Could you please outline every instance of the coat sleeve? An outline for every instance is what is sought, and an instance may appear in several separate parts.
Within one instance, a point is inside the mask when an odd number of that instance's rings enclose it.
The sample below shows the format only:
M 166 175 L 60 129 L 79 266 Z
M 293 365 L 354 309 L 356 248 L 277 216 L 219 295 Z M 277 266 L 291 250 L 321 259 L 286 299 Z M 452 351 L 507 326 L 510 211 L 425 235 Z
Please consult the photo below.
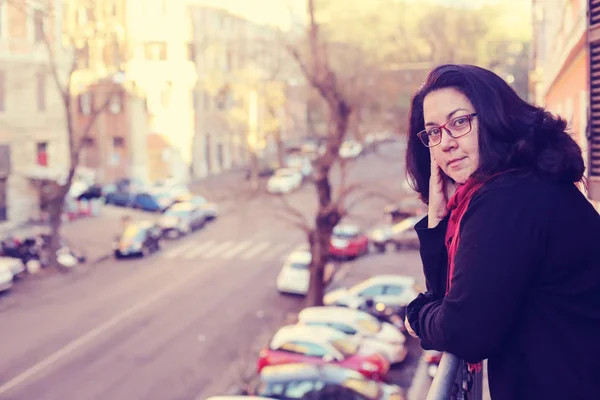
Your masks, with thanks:
M 426 281 L 427 290 L 433 293 L 435 299 L 440 299 L 444 297 L 446 289 L 446 281 L 448 262 L 448 256 L 445 244 L 445 237 L 448 221 L 448 216 L 444 219 L 434 228 L 428 228 L 428 216 L 417 223 L 415 227 L 419 240 L 420 245 L 419 249 Z
M 462 220 L 460 234 L 460 240 L 455 260 L 455 270 L 448 295 L 443 299 L 425 305 L 418 314 L 419 333 L 424 348 L 450 352 L 470 363 L 476 363 L 501 350 L 503 341 L 509 335 L 532 284 L 532 279 L 544 253 L 548 222 L 543 201 L 534 201 L 540 197 L 523 190 L 510 190 L 506 187 L 487 189 L 473 198 Z

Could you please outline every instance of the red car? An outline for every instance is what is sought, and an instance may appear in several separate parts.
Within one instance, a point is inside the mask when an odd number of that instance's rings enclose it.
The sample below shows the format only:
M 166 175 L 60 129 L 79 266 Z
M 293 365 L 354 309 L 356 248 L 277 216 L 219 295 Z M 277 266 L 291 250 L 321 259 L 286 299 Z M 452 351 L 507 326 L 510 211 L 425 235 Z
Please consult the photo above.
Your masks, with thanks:
M 358 340 L 332 328 L 321 326 L 310 326 L 290 325 L 281 328 L 274 336 L 269 346 L 263 349 L 260 353 L 257 368 L 259 373 L 266 366 L 294 363 L 325 364 L 333 364 L 357 371 L 369 379 L 381 380 L 389 370 L 390 364 L 384 356 L 375 351 L 361 344 Z
M 362 232 L 358 226 L 347 224 L 339 225 L 334 228 L 330 241 L 329 250 L 330 255 L 337 258 L 355 258 L 361 255 L 368 253 L 369 245 L 369 241 L 367 235 Z

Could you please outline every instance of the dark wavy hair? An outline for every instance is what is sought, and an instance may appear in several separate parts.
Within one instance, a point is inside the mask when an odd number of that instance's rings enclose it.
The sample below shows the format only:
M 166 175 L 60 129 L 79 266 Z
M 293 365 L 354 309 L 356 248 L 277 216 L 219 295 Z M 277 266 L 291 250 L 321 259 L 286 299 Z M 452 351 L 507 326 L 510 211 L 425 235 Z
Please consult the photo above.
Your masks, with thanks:
M 439 66 L 432 70 L 424 83 L 413 96 L 410 110 L 406 162 L 406 170 L 408 181 L 424 202 L 428 203 L 429 195 L 430 161 L 430 150 L 420 142 L 417 134 L 424 129 L 423 101 L 427 94 L 443 88 L 453 88 L 464 94 L 471 102 L 477 114 L 479 129 L 479 165 L 472 177 L 476 179 L 483 179 L 497 173 L 513 169 L 545 175 L 554 180 L 565 182 L 578 182 L 582 180 L 585 167 L 580 147 L 567 132 L 567 124 L 565 120 L 539 107 L 534 106 L 521 99 L 511 87 L 496 74 L 483 68 L 471 65 L 455 65 L 450 64 Z

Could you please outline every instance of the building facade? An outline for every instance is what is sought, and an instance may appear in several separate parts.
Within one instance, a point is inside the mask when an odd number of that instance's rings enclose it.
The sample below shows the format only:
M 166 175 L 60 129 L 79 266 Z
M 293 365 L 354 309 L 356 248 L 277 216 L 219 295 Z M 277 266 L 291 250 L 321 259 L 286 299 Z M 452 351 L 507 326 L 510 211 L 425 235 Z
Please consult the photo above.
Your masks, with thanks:
M 582 148 L 587 169 L 588 187 L 587 195 L 600 210 L 600 187 L 598 181 L 600 174 L 598 167 L 592 168 L 592 164 L 597 159 L 597 155 L 590 151 L 589 122 L 590 98 L 590 76 L 589 71 L 590 59 L 588 35 L 588 7 L 597 1 L 589 0 L 534 0 L 532 9 L 534 32 L 532 55 L 531 92 L 531 100 L 538 104 L 546 106 L 550 111 L 560 115 L 568 121 L 570 132 Z
M 27 5 L 23 2 L 0 2 L 0 224 L 5 226 L 19 224 L 40 217 L 40 190 L 47 179 L 59 176 L 69 164 L 69 155 L 65 130 L 64 105 L 52 77 L 53 67 L 61 65 L 60 58 L 54 65 L 49 61 L 45 41 L 55 49 L 59 49 L 62 2 L 57 0 L 39 2 L 39 8 Z M 56 11 L 49 16 L 42 11 L 49 7 Z

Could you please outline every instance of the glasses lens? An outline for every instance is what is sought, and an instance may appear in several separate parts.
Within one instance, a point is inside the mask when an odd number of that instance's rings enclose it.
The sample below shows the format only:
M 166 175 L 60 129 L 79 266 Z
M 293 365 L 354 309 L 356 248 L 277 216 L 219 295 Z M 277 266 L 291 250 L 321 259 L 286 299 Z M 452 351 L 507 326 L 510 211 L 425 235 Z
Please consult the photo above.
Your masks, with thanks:
M 471 118 L 468 116 L 462 116 L 456 118 L 451 121 L 450 128 L 453 137 L 459 137 L 465 135 L 471 131 Z

